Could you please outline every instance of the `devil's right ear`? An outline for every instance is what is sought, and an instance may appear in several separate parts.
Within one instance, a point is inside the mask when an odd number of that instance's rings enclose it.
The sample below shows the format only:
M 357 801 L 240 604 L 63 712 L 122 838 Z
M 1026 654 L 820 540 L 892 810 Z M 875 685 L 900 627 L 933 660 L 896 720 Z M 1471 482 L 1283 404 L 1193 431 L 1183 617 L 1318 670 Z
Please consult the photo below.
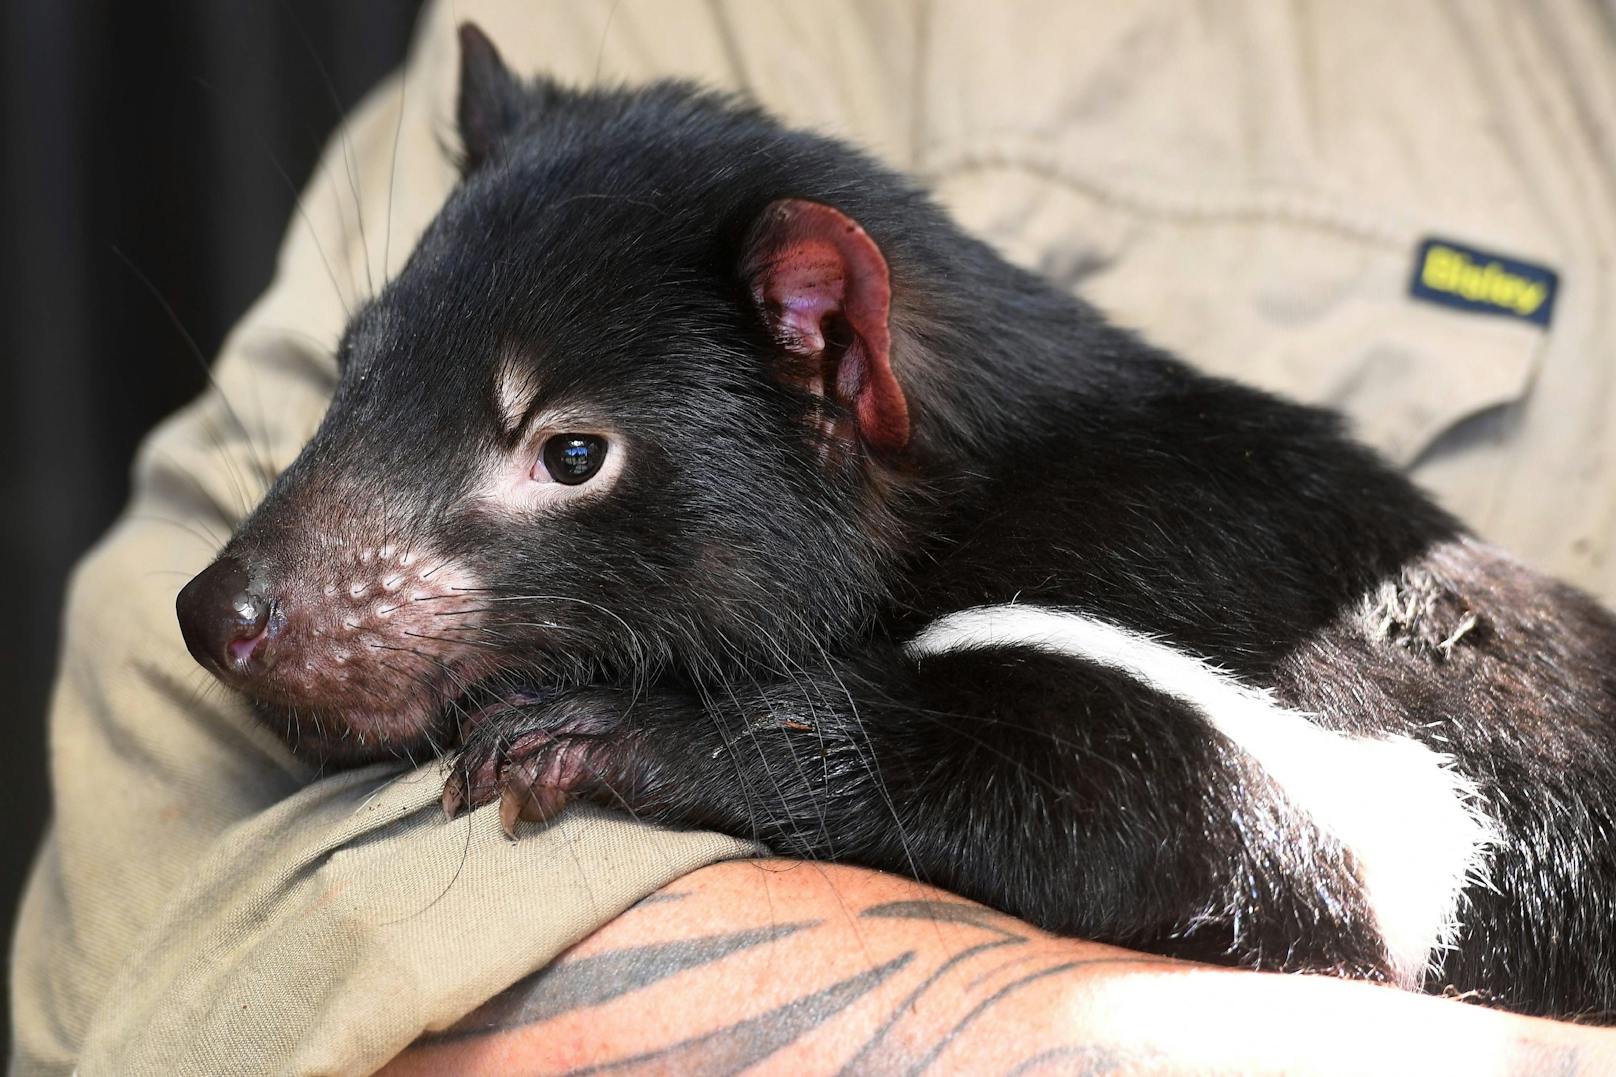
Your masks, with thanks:
M 461 56 L 457 119 L 464 154 L 463 169 L 469 174 L 487 159 L 498 142 L 513 131 L 519 122 L 523 107 L 524 91 L 519 81 L 509 70 L 492 41 L 475 23 L 465 22 L 458 28 Z
M 751 228 L 741 266 L 756 306 L 777 345 L 803 362 L 809 370 L 804 387 L 842 405 L 854 419 L 857 436 L 877 452 L 891 456 L 903 450 L 911 437 L 907 399 L 891 365 L 889 320 L 892 291 L 887 262 L 874 240 L 861 226 L 834 207 L 804 199 L 788 198 L 769 204 Z

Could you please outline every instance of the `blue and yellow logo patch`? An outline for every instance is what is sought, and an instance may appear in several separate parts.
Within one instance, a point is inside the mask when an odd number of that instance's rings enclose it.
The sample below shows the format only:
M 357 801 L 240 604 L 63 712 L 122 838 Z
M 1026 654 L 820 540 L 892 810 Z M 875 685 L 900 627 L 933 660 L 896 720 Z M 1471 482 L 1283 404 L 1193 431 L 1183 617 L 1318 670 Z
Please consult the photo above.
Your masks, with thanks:
M 1512 317 L 1548 327 L 1558 285 L 1557 273 L 1545 267 L 1470 247 L 1447 240 L 1429 238 L 1418 247 L 1410 292 L 1417 298 L 1468 311 Z

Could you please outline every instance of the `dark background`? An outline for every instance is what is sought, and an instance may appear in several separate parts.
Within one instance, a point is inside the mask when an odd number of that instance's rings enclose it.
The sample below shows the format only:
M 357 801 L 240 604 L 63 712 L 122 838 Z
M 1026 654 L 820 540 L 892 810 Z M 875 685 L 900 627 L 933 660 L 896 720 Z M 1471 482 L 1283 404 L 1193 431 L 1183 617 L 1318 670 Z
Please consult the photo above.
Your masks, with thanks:
M 0 6 L 0 304 L 0 407 L 4 408 L 0 562 L 10 573 L 0 604 L 0 679 L 10 710 L 0 764 L 7 830 L 0 842 L 0 917 L 7 926 L 49 808 L 43 717 L 54 670 L 63 585 L 71 564 L 107 527 L 127 497 L 129 463 L 140 436 L 202 389 L 203 372 L 153 290 L 210 359 L 231 324 L 269 282 L 274 254 L 299 190 L 338 117 L 403 58 L 420 0 L 5 0 Z

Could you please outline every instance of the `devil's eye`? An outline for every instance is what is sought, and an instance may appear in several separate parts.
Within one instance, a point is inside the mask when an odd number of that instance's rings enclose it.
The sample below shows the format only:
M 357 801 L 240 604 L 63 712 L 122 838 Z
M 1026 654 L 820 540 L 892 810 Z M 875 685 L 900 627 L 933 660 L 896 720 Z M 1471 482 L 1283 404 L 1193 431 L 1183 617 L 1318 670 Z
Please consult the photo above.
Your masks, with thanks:
M 597 435 L 562 433 L 547 438 L 541 450 L 541 461 L 553 480 L 566 485 L 577 485 L 587 481 L 597 473 L 605 462 L 608 446 L 606 439 Z

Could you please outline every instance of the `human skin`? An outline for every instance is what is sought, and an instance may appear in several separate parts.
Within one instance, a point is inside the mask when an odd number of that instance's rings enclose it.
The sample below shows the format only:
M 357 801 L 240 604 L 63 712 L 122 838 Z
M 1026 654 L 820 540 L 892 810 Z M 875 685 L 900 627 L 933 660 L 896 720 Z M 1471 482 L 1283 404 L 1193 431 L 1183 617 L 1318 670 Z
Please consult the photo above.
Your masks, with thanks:
M 766 860 L 723 863 L 691 873 L 634 907 L 443 1033 L 425 1036 L 391 1063 L 383 1073 L 716 1072 L 858 1073 L 943 1072 L 1362 1073 L 1366 1072 L 1591 1073 L 1616 1071 L 1616 1030 L 1552 1022 L 1360 982 L 1225 970 L 1049 935 L 1014 919 L 907 879 L 851 867 Z

